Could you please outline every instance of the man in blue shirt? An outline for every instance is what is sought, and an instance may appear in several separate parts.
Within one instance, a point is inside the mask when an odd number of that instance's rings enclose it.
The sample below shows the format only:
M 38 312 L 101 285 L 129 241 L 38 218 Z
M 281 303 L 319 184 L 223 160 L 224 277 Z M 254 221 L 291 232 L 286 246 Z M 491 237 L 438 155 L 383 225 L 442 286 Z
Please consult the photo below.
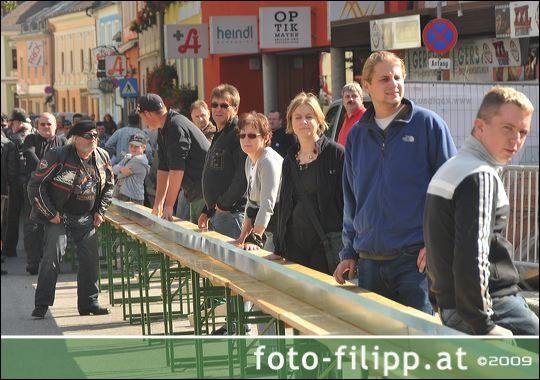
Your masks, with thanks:
M 403 61 L 392 52 L 374 52 L 367 60 L 363 69 L 364 88 L 370 95 L 373 104 L 358 124 L 362 128 L 352 128 L 347 140 L 343 180 L 344 202 L 343 235 L 344 248 L 340 253 L 341 261 L 333 275 L 337 282 L 344 283 L 344 274 L 348 271 L 350 280 L 358 270 L 358 285 L 401 303 L 431 314 L 432 310 L 428 297 L 428 287 L 425 272 L 425 251 L 423 237 L 423 211 L 427 188 L 431 178 L 442 164 L 457 153 L 446 123 L 435 113 L 417 106 L 404 97 L 404 81 L 406 74 Z

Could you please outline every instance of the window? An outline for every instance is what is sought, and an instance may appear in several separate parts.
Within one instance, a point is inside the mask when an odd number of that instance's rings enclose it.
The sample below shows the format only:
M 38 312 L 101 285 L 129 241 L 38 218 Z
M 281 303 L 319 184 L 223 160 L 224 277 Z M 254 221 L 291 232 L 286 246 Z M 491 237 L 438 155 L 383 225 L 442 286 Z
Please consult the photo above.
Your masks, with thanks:
M 17 65 L 17 50 L 15 49 L 13 49 L 11 50 L 12 54 L 12 66 L 13 70 L 17 70 L 18 66 Z
M 85 71 L 84 68 L 84 52 L 81 48 L 80 53 L 80 61 L 81 73 Z
M 73 56 L 73 51 L 70 51 L 70 65 L 71 71 L 69 72 L 73 73 L 74 69 Z
M 33 102 L 30 100 L 28 100 L 28 108 L 25 108 L 29 114 L 30 113 L 32 112 Z
M 40 103 L 36 102 L 35 105 L 35 112 L 38 116 L 41 112 L 40 110 L 41 106 L 40 108 Z
M 67 111 L 66 106 L 66 98 L 62 98 L 62 112 L 66 112 Z
M 89 71 L 92 71 L 92 67 L 93 59 L 92 52 L 91 48 L 88 49 L 89 63 L 90 61 L 89 66 Z
M 64 52 L 62 52 L 61 55 L 61 72 L 64 73 L 65 73 L 65 61 Z M 65 111 L 65 108 L 64 109 Z
M 72 110 L 73 112 L 77 112 L 76 109 L 76 99 L 74 98 L 72 98 Z

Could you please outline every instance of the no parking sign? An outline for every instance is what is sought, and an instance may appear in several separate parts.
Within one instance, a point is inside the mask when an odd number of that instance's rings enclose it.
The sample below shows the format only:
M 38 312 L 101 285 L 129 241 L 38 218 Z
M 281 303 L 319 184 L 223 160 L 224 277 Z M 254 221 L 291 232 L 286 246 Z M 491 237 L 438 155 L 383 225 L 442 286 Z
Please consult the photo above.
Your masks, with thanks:
M 428 50 L 442 55 L 450 51 L 456 44 L 458 37 L 458 33 L 454 24 L 449 20 L 441 18 L 437 18 L 429 22 L 424 29 L 422 34 L 422 38 L 425 46 Z

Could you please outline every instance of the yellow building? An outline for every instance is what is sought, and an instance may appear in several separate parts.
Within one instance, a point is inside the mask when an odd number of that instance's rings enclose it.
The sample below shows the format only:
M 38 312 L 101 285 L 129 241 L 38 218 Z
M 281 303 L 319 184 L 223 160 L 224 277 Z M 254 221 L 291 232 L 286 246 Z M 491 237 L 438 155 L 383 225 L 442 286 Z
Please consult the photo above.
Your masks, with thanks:
M 88 97 L 88 82 L 96 78 L 96 69 L 93 57 L 93 50 L 96 46 L 95 19 L 88 16 L 85 10 L 91 6 L 92 2 L 84 1 L 80 2 L 72 2 L 57 15 L 49 18 L 49 28 L 53 34 L 54 46 L 54 85 L 57 110 L 65 112 L 80 112 L 90 114 L 99 114 L 98 99 Z

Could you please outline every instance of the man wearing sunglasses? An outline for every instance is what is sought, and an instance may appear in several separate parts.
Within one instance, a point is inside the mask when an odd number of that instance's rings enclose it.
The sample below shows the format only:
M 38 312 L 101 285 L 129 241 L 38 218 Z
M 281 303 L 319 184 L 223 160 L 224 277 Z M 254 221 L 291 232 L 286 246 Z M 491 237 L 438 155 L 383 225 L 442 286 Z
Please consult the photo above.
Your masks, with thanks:
M 242 151 L 236 131 L 238 120 L 237 116 L 240 100 L 239 92 L 234 86 L 227 84 L 222 84 L 213 89 L 211 96 L 211 109 L 212 117 L 216 124 L 217 129 L 208 152 L 203 173 L 203 179 L 202 183 L 204 199 L 206 205 L 198 221 L 199 229 L 206 230 L 210 220 L 210 227 L 220 233 L 235 239 L 239 237 L 243 223 L 246 200 L 247 182 L 244 169 L 247 155 Z
M 26 271 L 32 275 L 37 275 L 40 261 L 43 254 L 43 225 L 30 220 L 31 203 L 26 193 L 27 185 L 33 171 L 35 171 L 40 161 L 50 149 L 60 147 L 65 145 L 66 141 L 65 137 L 61 136 L 55 135 L 57 126 L 55 116 L 49 113 L 43 113 L 38 117 L 37 128 L 38 133 L 27 136 L 22 146 L 22 152 L 26 161 L 25 178 L 23 189 L 24 195 L 23 219 L 24 225 L 24 245 L 27 260 Z
M 205 157 L 209 147 L 209 142 L 199 128 L 184 116 L 172 110 L 168 110 L 160 96 L 150 93 L 139 97 L 138 111 L 142 121 L 151 129 L 158 129 L 158 167 L 156 191 L 156 195 L 152 213 L 168 220 L 172 220 L 175 205 L 181 187 L 185 192 L 186 197 L 190 205 L 190 221 L 195 222 L 203 206 L 201 180 Z
M 76 243 L 79 262 L 78 275 L 78 310 L 80 315 L 101 315 L 108 314 L 109 310 L 100 306 L 98 302 L 98 276 L 99 262 L 96 229 L 103 221 L 103 217 L 111 202 L 113 190 L 113 177 L 108 154 L 105 150 L 97 147 L 98 135 L 94 122 L 83 119 L 70 130 L 67 145 L 47 152 L 32 175 L 28 184 L 28 194 L 32 207 L 30 219 L 44 225 L 43 257 L 40 266 L 35 298 L 35 308 L 31 316 L 40 319 L 44 318 L 49 306 L 53 305 L 60 262 L 65 252 L 68 237 Z

